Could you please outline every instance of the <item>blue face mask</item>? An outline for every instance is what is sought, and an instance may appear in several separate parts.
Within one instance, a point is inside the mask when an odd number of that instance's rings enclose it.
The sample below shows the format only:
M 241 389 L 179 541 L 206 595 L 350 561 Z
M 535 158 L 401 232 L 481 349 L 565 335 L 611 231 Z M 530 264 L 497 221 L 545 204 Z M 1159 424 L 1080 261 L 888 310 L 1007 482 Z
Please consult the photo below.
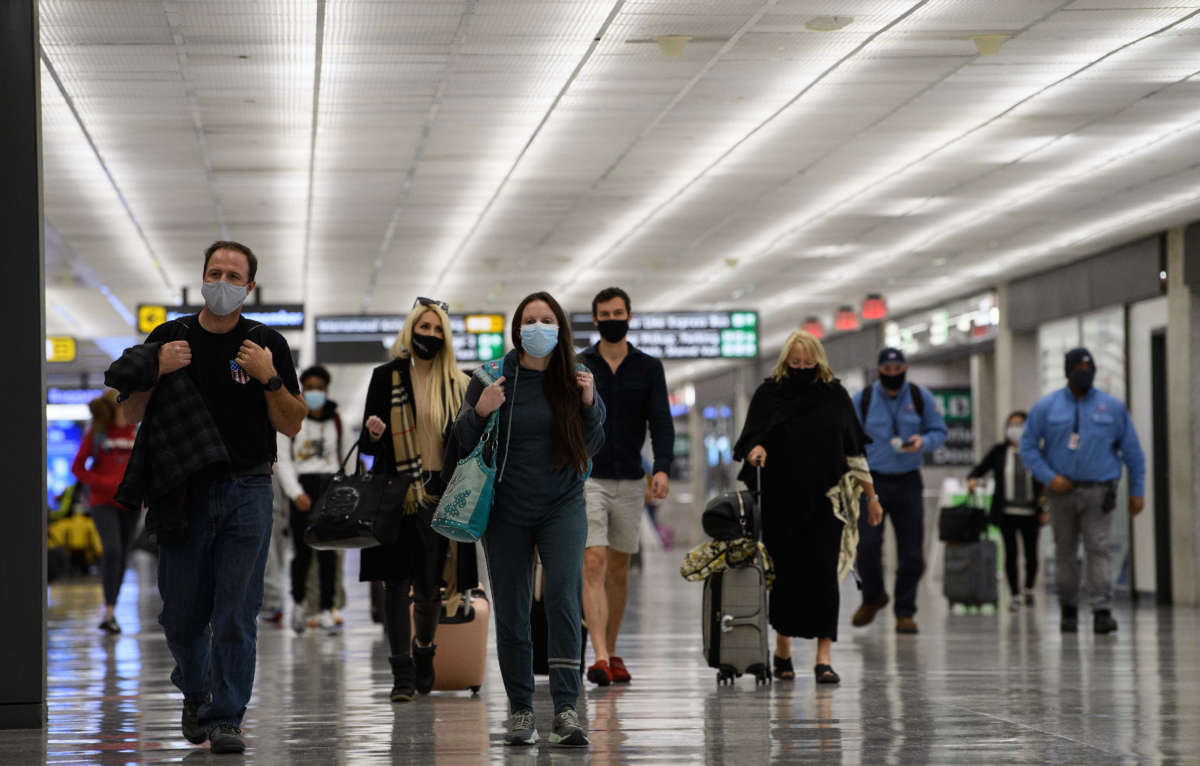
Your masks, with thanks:
M 533 358 L 544 358 L 553 352 L 558 342 L 558 329 L 556 325 L 538 322 L 534 324 L 524 324 L 521 328 L 522 349 Z
M 304 392 L 303 396 L 306 404 L 310 410 L 318 410 L 324 407 L 327 401 L 327 396 L 326 392 L 318 390 L 309 390 Z

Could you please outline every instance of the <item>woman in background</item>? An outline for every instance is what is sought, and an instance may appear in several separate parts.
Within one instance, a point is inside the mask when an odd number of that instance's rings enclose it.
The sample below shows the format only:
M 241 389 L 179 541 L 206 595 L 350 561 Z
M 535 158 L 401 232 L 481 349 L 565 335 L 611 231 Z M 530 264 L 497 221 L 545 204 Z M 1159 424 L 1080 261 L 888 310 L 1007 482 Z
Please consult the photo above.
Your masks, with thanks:
M 1020 609 L 1021 599 L 1018 560 L 1018 534 L 1022 541 L 1025 559 L 1025 579 L 1024 602 L 1031 607 L 1034 603 L 1034 586 L 1038 569 L 1038 540 L 1041 526 L 1048 522 L 1048 514 L 1042 507 L 1043 487 L 1025 466 L 1020 454 L 1019 444 L 1027 417 L 1024 411 L 1013 411 L 1006 421 L 1005 440 L 993 446 L 984 458 L 968 475 L 968 491 L 974 493 L 982 477 L 990 473 L 995 477 L 995 484 L 990 513 L 990 521 L 1001 529 L 1004 545 L 1005 568 L 1011 594 L 1010 610 L 1016 611 Z
M 128 424 L 116 402 L 117 392 L 111 388 L 88 404 L 93 420 L 84 434 L 71 471 L 88 490 L 89 511 L 101 540 L 102 547 L 101 564 L 105 609 L 99 628 L 111 634 L 119 634 L 121 629 L 115 618 L 115 609 L 127 564 L 128 552 L 139 517 L 139 512 L 120 507 L 113 498 L 122 479 L 134 444 L 135 426 Z

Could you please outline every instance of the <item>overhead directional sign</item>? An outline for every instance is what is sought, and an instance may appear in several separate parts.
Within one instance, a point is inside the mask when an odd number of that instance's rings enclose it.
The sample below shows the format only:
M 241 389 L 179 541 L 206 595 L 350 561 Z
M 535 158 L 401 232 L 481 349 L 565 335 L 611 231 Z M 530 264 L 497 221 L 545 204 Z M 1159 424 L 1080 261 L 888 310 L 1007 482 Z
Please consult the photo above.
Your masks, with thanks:
M 316 317 L 316 352 L 318 361 L 326 363 L 376 363 L 386 359 L 388 350 L 405 323 L 406 314 L 389 315 L 325 315 Z M 504 354 L 505 317 L 498 314 L 450 314 L 450 320 L 455 356 L 459 363 L 472 363 L 497 359 Z
M 631 320 L 627 340 L 646 353 L 664 360 L 736 358 L 756 358 L 759 352 L 759 328 L 757 311 L 727 311 L 636 312 Z M 590 313 L 573 313 L 570 320 L 576 346 L 581 349 L 598 341 L 600 336 L 594 325 Z
M 49 336 L 46 340 L 46 361 L 52 363 L 68 363 L 74 361 L 76 357 L 76 343 L 75 338 L 68 336 Z
M 303 329 L 305 318 L 304 306 L 300 304 L 267 304 L 247 304 L 243 307 L 242 316 L 278 330 Z M 148 333 L 163 323 L 180 317 L 199 313 L 203 306 L 195 305 L 183 305 L 169 306 L 157 304 L 139 304 L 138 309 L 138 330 L 143 333 Z

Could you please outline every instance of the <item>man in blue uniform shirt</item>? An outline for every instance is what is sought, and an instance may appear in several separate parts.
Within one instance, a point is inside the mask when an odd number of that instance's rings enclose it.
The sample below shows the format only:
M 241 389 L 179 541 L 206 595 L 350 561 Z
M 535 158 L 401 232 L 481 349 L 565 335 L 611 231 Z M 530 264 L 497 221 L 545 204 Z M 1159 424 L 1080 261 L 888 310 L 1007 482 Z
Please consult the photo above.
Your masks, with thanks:
M 1076 632 L 1078 628 L 1078 598 L 1080 568 L 1077 551 L 1081 537 L 1087 559 L 1087 585 L 1092 598 L 1094 632 L 1101 635 L 1118 629 L 1111 613 L 1113 590 L 1108 535 L 1111 523 L 1108 513 L 1114 508 L 1122 460 L 1130 472 L 1129 514 L 1136 515 L 1144 508 L 1145 464 L 1139 441 L 1125 405 L 1109 394 L 1093 389 L 1095 366 L 1092 355 L 1083 347 L 1067 352 L 1064 366 L 1069 385 L 1042 398 L 1031 410 L 1020 444 L 1021 457 L 1035 477 L 1045 485 L 1056 548 L 1056 579 L 1062 615 L 1061 631 Z
M 872 443 L 867 446 L 867 455 L 877 494 L 896 535 L 898 555 L 894 609 L 897 633 L 914 634 L 919 631 L 915 620 L 917 588 L 925 567 L 923 551 L 924 525 L 923 483 L 920 471 L 923 453 L 936 451 L 946 440 L 947 428 L 930 392 L 906 381 L 907 365 L 903 353 L 897 348 L 884 348 L 878 358 L 879 381 L 854 396 L 854 406 Z M 859 627 L 869 624 L 890 599 L 884 588 L 882 564 L 883 524 L 871 526 L 864 511 L 859 518 L 858 571 L 862 580 L 863 602 L 851 621 Z

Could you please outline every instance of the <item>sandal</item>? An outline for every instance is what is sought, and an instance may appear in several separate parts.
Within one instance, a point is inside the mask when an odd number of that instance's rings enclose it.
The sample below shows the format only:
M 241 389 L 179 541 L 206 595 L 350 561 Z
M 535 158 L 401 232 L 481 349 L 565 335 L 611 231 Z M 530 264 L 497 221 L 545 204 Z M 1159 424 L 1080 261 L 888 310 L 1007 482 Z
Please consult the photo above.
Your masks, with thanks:
M 817 684 L 836 684 L 840 683 L 840 677 L 829 664 L 818 664 L 813 667 Z
M 794 668 L 791 658 L 781 658 L 775 655 L 773 659 L 774 665 L 774 678 L 782 680 L 795 680 L 795 675 Z

